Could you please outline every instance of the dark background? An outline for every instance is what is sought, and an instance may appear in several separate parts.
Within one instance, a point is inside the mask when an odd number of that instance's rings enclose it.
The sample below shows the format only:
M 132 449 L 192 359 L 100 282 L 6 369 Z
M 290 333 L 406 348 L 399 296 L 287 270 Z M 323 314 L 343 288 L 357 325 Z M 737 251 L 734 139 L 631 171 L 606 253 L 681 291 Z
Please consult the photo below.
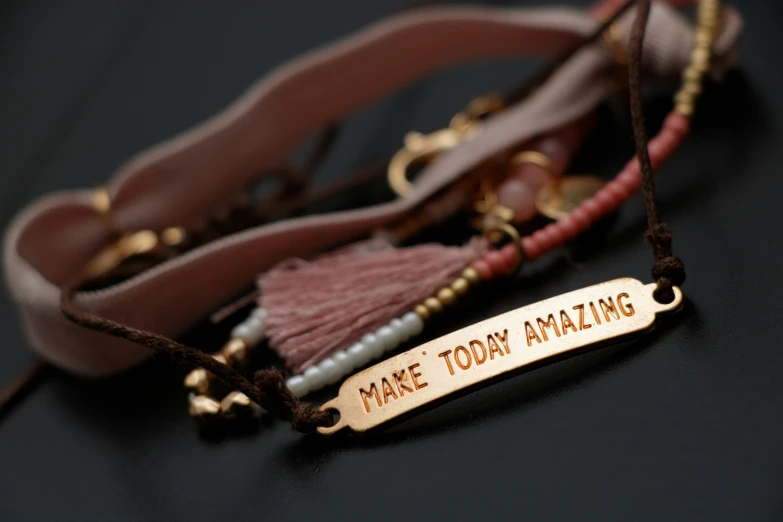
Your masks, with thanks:
M 0 423 L 0 520 L 400 520 L 405 519 L 508 520 L 783 520 L 783 348 L 781 341 L 782 286 L 780 224 L 783 160 L 779 136 L 783 115 L 779 1 L 736 0 L 748 24 L 741 42 L 741 67 L 719 86 L 711 86 L 699 107 L 693 134 L 659 175 L 662 213 L 676 234 L 675 249 L 689 267 L 686 310 L 639 341 L 602 350 L 493 385 L 375 436 L 334 440 L 300 436 L 281 423 L 264 425 L 257 433 L 223 438 L 200 437 L 187 415 L 181 372 L 153 362 L 113 379 L 90 381 L 56 373 Z M 4 226 L 28 201 L 51 190 L 98 185 L 130 155 L 208 117 L 242 93 L 254 80 L 284 60 L 406 6 L 404 0 L 319 0 L 210 2 L 186 0 L 72 1 L 14 0 L 0 4 L 0 221 Z M 625 275 L 647 280 L 651 254 L 642 241 L 643 215 L 638 197 L 624 209 L 607 234 L 527 267 L 523 277 L 492 286 L 427 332 L 432 336 L 551 295 Z M 407 129 L 437 129 L 472 96 L 510 86 L 533 71 L 537 64 L 505 62 L 465 67 L 430 78 L 352 119 L 319 179 L 334 178 L 350 168 L 394 151 Z M 633 147 L 626 121 L 593 140 L 579 166 L 608 175 L 629 158 Z M 9 297 L 0 298 L 3 344 L 0 385 L 4 385 L 34 361 L 20 333 Z M 650 127 L 657 127 L 670 106 L 670 91 L 647 96 Z

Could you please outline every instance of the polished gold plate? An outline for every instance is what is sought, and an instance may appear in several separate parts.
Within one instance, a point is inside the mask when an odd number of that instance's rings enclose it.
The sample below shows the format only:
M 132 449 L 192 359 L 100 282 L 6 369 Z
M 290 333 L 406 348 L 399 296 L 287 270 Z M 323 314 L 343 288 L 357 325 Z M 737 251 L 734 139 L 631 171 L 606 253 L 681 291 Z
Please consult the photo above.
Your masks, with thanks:
M 592 197 L 605 185 L 605 181 L 597 177 L 582 175 L 574 175 L 553 180 L 540 190 L 536 199 L 536 207 L 541 214 L 556 220 L 565 218 L 584 201 Z
M 323 405 L 321 409 L 334 411 L 340 417 L 334 426 L 317 429 L 322 434 L 327 435 L 349 428 L 356 432 L 365 432 L 428 405 L 452 398 L 457 393 L 494 379 L 508 377 L 532 365 L 557 357 L 575 355 L 582 350 L 621 340 L 653 328 L 657 314 L 678 310 L 682 301 L 682 292 L 675 287 L 675 298 L 672 303 L 660 304 L 652 296 L 655 284 L 645 285 L 636 279 L 622 278 L 592 286 L 545 300 L 495 317 L 454 332 L 384 361 L 348 378 L 341 387 L 337 397 Z

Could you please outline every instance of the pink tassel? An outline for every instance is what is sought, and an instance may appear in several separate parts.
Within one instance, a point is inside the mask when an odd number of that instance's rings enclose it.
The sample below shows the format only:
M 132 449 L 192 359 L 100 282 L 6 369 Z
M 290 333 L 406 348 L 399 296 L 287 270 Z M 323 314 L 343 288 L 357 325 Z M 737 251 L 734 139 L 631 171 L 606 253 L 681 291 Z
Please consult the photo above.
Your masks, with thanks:
M 468 264 L 486 251 L 487 247 L 485 240 L 475 240 L 462 247 L 447 247 L 435 243 L 406 248 L 396 248 L 378 238 L 354 244 L 310 261 L 295 258 L 285 261 L 259 278 L 261 293 L 260 303 L 268 312 L 266 327 L 270 345 L 285 361 L 297 373 L 357 341 L 365 334 L 373 332 L 393 319 L 404 314 L 454 280 Z

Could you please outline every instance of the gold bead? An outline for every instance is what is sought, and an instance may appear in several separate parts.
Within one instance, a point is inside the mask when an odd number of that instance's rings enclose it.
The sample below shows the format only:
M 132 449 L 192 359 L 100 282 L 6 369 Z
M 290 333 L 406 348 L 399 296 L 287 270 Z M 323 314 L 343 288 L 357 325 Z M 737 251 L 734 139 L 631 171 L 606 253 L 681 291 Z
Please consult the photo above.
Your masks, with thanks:
M 709 62 L 710 54 L 709 50 L 697 47 L 692 52 L 691 59 L 693 63 L 701 65 L 703 64 L 706 66 Z
M 687 82 L 683 85 L 682 89 L 689 94 L 694 97 L 698 96 L 701 92 L 702 89 L 700 84 L 695 82 Z
M 676 112 L 684 116 L 688 117 L 692 115 L 694 111 L 694 107 L 693 104 L 677 103 L 676 108 Z
M 171 227 L 163 230 L 160 235 L 161 240 L 167 245 L 172 246 L 178 245 L 183 242 L 186 236 L 186 232 L 184 228 L 180 227 Z
M 693 104 L 694 98 L 690 93 L 683 89 L 680 89 L 676 95 L 674 99 L 677 104 Z
M 189 413 L 191 417 L 200 422 L 210 422 L 216 419 L 220 413 L 221 409 L 221 406 L 219 402 L 211 398 L 204 395 L 197 395 L 190 400 Z
M 226 358 L 223 354 L 224 353 L 216 353 L 211 356 L 217 361 L 223 364 L 229 365 L 228 364 L 228 362 Z
M 700 82 L 703 76 L 703 75 L 697 68 L 690 66 L 683 72 L 683 80 L 687 82 L 688 81 Z
M 697 48 L 709 49 L 712 45 L 713 37 L 710 30 L 703 28 L 699 28 L 696 33 L 695 40 L 695 44 Z
M 466 278 L 461 277 L 452 282 L 450 288 L 458 295 L 462 295 L 466 294 L 469 289 L 469 283 Z
M 253 402 L 243 393 L 235 391 L 225 396 L 220 405 L 221 411 L 224 417 L 231 419 L 239 417 L 244 417 L 261 414 L 262 408 Z
M 442 303 L 435 297 L 431 297 L 424 300 L 423 304 L 428 310 L 432 314 L 441 312 L 443 309 Z
M 430 316 L 431 315 L 429 310 L 425 305 L 421 304 L 419 304 L 414 308 L 414 312 L 424 321 L 426 321 Z
M 185 377 L 184 384 L 186 388 L 198 394 L 205 394 L 208 388 L 210 379 L 206 370 L 202 368 L 198 368 L 193 370 Z
M 222 348 L 222 353 L 231 366 L 244 364 L 247 360 L 248 352 L 248 346 L 244 340 L 237 338 L 233 338 Z
M 479 283 L 480 277 L 478 273 L 475 269 L 471 267 L 466 267 L 462 273 L 462 277 L 466 279 L 469 284 L 473 285 Z
M 457 297 L 456 293 L 452 289 L 448 288 L 441 288 L 437 294 L 437 298 L 442 304 L 447 305 L 451 305 L 456 301 Z

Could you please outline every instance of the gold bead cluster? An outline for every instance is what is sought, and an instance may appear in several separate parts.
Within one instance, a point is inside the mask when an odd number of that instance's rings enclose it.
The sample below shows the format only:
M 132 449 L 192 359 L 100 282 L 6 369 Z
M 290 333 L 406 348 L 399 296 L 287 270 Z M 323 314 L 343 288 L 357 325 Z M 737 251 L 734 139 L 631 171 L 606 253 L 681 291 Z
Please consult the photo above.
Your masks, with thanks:
M 689 116 L 693 114 L 696 100 L 701 93 L 703 76 L 709 71 L 712 46 L 720 21 L 721 0 L 700 0 L 698 7 L 697 20 L 697 28 L 695 36 L 695 44 L 689 65 L 684 72 L 682 86 L 675 96 L 676 111 L 683 116 Z
M 424 321 L 428 320 L 432 315 L 442 312 L 445 307 L 453 304 L 457 301 L 458 297 L 467 293 L 471 286 L 474 286 L 481 280 L 477 271 L 471 267 L 467 267 L 463 271 L 460 276 L 449 285 L 438 290 L 435 295 L 426 299 L 414 308 L 414 312 Z
M 220 418 L 227 419 L 247 418 L 263 411 L 242 392 L 231 392 L 219 401 L 207 395 L 211 382 L 215 379 L 215 375 L 203 368 L 193 369 L 185 378 L 184 385 L 193 394 L 190 400 L 189 415 L 199 422 L 211 422 Z M 213 358 L 232 367 L 241 367 L 248 361 L 250 346 L 243 340 L 238 338 L 233 338 L 224 345 L 220 352 L 213 354 Z

